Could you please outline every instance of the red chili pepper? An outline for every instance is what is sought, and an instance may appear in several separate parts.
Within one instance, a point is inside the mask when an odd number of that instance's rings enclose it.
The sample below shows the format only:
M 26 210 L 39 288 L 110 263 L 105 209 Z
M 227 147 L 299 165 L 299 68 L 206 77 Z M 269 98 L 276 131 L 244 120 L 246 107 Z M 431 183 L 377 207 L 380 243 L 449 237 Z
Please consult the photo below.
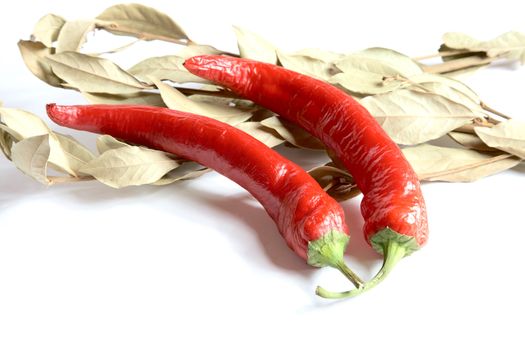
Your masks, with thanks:
M 277 113 L 282 117 L 296 123 L 318 138 L 337 155 L 352 175 L 364 195 L 361 205 L 361 211 L 365 220 L 364 231 L 367 240 L 375 250 L 384 255 L 383 266 L 377 275 L 361 289 L 340 293 L 333 293 L 318 287 L 317 293 L 324 297 L 337 298 L 355 295 L 374 286 L 386 277 L 396 263 L 405 256 L 420 248 L 427 241 L 428 231 L 426 209 L 418 178 L 399 148 L 364 107 L 344 92 L 325 82 L 273 65 L 250 60 L 224 56 L 196 56 L 185 61 L 184 65 L 190 72 L 230 89 L 235 93 Z
M 220 173 L 234 181 L 247 190 L 260 202 L 274 221 L 289 247 L 309 264 L 317 267 L 330 266 L 338 269 L 358 288 L 363 282 L 344 264 L 343 255 L 349 240 L 348 228 L 345 222 L 343 210 L 338 203 L 324 192 L 315 180 L 308 175 L 304 170 L 246 133 L 224 123 L 205 117 L 158 107 L 123 105 L 58 106 L 54 104 L 47 104 L 47 113 L 52 120 L 60 125 L 80 130 L 106 134 L 134 143 L 176 154 L 187 159 L 193 160 Z

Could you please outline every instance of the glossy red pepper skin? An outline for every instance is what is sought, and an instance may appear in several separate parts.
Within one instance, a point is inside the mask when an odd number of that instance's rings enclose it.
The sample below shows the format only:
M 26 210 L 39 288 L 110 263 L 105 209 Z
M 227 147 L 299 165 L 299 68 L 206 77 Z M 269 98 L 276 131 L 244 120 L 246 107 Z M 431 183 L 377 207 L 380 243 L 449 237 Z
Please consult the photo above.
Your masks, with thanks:
M 341 206 L 321 189 L 317 182 L 301 168 L 241 130 L 210 118 L 163 108 L 133 105 L 97 105 L 63 106 L 48 104 L 47 109 L 48 116 L 57 124 L 75 129 L 110 135 L 134 143 L 176 154 L 181 157 L 195 161 L 218 172 L 232 180 L 250 192 L 262 205 L 275 222 L 281 234 L 290 248 L 313 266 L 337 265 L 342 263 L 342 258 L 348 239 L 348 230 Z M 315 242 L 333 244 L 328 242 L 335 232 L 335 240 L 343 240 L 338 246 L 331 246 L 336 261 L 325 261 L 317 255 Z M 323 249 L 324 244 L 317 248 Z M 345 267 L 333 266 L 340 269 Z
M 417 249 L 427 241 L 428 229 L 425 203 L 417 176 L 399 148 L 364 107 L 343 91 L 325 82 L 274 65 L 250 60 L 224 56 L 196 56 L 185 61 L 184 65 L 189 71 L 201 77 L 228 88 L 235 93 L 277 113 L 282 117 L 296 123 L 318 138 L 335 153 L 352 175 L 364 195 L 361 205 L 361 211 L 365 220 L 364 231 L 366 238 L 379 253 L 385 253 L 386 245 L 392 240 L 399 240 L 404 246 L 403 256 Z

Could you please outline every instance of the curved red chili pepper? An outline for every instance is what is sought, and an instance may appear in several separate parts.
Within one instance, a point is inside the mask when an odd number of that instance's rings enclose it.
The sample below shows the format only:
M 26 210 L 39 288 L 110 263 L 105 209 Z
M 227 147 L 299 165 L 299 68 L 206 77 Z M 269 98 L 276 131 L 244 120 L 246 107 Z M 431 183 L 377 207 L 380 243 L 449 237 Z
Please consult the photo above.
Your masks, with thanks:
M 364 233 L 369 243 L 380 253 L 384 254 L 384 263 L 379 273 L 360 290 L 334 294 L 318 287 L 318 294 L 326 297 L 335 298 L 356 295 L 380 282 L 400 259 L 416 250 L 426 242 L 428 234 L 426 209 L 418 178 L 399 148 L 364 107 L 351 97 L 336 87 L 316 79 L 273 65 L 250 60 L 224 56 L 196 56 L 185 61 L 184 65 L 190 72 L 230 89 L 235 93 L 277 113 L 282 117 L 298 124 L 318 138 L 337 155 L 352 175 L 364 195 L 361 205 L 361 211 L 365 220 Z
M 210 118 L 162 108 L 145 106 L 121 105 L 58 106 L 50 103 L 47 108 L 48 116 L 57 124 L 75 129 L 106 134 L 134 143 L 176 154 L 187 159 L 193 160 L 220 173 L 234 181 L 247 190 L 259 201 L 275 222 L 281 234 L 290 248 L 311 265 L 317 267 L 330 266 L 338 269 L 359 288 L 363 282 L 344 264 L 343 255 L 349 240 L 348 228 L 345 222 L 343 210 L 338 203 L 324 192 L 315 180 L 301 168 L 241 130 Z

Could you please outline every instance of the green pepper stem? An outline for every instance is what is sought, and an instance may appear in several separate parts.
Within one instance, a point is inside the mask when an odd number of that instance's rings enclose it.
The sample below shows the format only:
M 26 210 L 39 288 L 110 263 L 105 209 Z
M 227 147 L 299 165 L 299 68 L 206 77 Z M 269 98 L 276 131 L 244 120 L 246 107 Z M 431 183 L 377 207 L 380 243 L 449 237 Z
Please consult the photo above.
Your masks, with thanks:
M 383 264 L 379 272 L 375 276 L 374 278 L 360 287 L 356 285 L 357 289 L 343 292 L 331 292 L 319 286 L 316 289 L 316 294 L 324 298 L 337 299 L 346 298 L 356 296 L 366 291 L 371 289 L 384 280 L 392 270 L 397 263 L 406 255 L 407 248 L 395 240 L 388 240 L 384 247 L 384 257 Z
M 357 288 L 361 288 L 364 283 L 344 262 L 344 253 L 350 238 L 347 233 L 335 230 L 331 230 L 317 239 L 309 242 L 308 245 L 308 262 L 311 266 L 322 267 L 329 266 L 337 269 L 351 281 Z
M 357 288 L 362 288 L 364 284 L 363 280 L 353 271 L 341 260 L 335 266 L 342 274 L 348 278 L 353 285 Z

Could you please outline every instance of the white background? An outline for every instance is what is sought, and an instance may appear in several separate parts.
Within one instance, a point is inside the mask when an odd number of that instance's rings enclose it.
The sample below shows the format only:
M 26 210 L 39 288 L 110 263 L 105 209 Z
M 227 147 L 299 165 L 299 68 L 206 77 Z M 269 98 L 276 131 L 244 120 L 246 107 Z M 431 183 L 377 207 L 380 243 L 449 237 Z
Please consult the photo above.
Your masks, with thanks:
M 337 302 L 322 300 L 313 293 L 317 284 L 336 290 L 350 287 L 337 271 L 311 268 L 289 251 L 263 209 L 241 187 L 212 172 L 199 179 L 164 187 L 147 186 L 114 190 L 95 182 L 45 187 L 22 174 L 3 157 L 0 161 L 0 349 L 97 349 L 296 348 L 307 349 L 354 348 L 418 349 L 423 348 L 523 348 L 524 300 L 523 255 L 525 231 L 523 227 L 524 166 L 471 184 L 430 183 L 423 186 L 430 222 L 430 241 L 422 250 L 401 262 L 386 282 L 359 298 Z M 434 53 L 445 31 L 462 31 L 485 40 L 509 30 L 525 31 L 523 14 L 514 1 L 496 1 L 487 5 L 456 1 L 425 2 L 385 1 L 322 1 L 312 2 L 184 1 L 143 1 L 171 15 L 195 41 L 235 51 L 235 39 L 230 25 L 237 24 L 261 34 L 281 48 L 293 50 L 312 46 L 346 53 L 372 46 L 386 46 L 413 56 Z M 81 95 L 44 85 L 23 66 L 16 44 L 19 39 L 28 37 L 35 22 L 50 11 L 71 19 L 94 17 L 116 1 L 17 1 L 5 5 L 0 13 L 0 98 L 6 106 L 24 108 L 45 117 L 44 103 L 85 103 Z M 497 64 L 467 80 L 487 103 L 514 117 L 524 119 L 525 70 L 513 64 Z M 347 262 L 366 279 L 373 275 L 382 260 L 363 242 L 358 197 L 343 204 L 353 236 Z M 153 45 L 129 50 L 131 64 L 161 48 Z M 313 161 L 299 158 L 299 152 L 279 149 L 306 167 Z M 73 135 L 93 146 L 94 136 L 71 131 Z

